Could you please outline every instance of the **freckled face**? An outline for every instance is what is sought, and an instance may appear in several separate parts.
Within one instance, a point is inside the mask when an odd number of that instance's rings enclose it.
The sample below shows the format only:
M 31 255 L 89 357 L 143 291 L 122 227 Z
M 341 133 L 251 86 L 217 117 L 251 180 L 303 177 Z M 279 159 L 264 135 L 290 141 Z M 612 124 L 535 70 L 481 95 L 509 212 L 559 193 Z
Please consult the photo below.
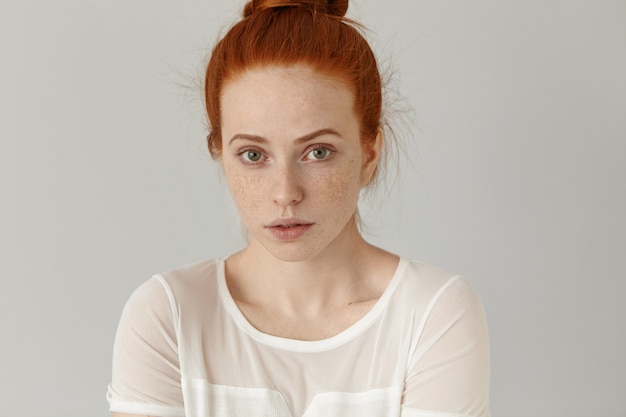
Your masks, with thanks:
M 273 67 L 253 69 L 226 83 L 221 96 L 223 149 L 222 162 L 229 187 L 242 220 L 250 235 L 250 247 L 264 249 L 281 260 L 292 261 L 311 259 L 324 251 L 341 249 L 356 232 L 352 225 L 361 187 L 369 181 L 375 168 L 376 158 L 367 157 L 361 146 L 358 120 L 354 110 L 354 94 L 341 80 L 319 74 L 307 66 Z

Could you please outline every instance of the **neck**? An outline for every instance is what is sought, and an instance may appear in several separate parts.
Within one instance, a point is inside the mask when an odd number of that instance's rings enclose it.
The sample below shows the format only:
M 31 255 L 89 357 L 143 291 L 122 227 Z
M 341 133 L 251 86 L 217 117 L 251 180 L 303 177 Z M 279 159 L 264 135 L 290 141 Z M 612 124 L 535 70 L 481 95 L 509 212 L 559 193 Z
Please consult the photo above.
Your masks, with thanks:
M 365 241 L 353 223 L 336 241 L 320 253 L 302 261 L 284 261 L 272 255 L 259 242 L 251 241 L 246 248 L 229 259 L 227 263 L 227 274 L 229 278 L 229 286 L 234 298 L 246 303 L 255 304 L 274 303 L 276 308 L 300 314 L 314 314 L 328 307 L 361 301 L 360 298 L 367 298 L 367 275 L 372 270 L 370 262 L 374 254 L 381 251 Z

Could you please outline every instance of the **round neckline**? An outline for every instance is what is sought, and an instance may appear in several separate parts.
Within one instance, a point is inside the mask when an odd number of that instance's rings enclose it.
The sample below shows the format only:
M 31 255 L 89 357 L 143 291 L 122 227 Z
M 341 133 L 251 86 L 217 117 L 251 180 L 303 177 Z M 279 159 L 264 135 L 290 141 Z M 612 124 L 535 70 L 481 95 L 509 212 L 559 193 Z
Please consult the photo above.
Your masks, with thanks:
M 311 341 L 285 338 L 264 333 L 253 326 L 245 317 L 237 305 L 228 288 L 225 275 L 225 264 L 227 257 L 217 259 L 217 280 L 219 297 L 228 313 L 238 327 L 253 339 L 263 344 L 280 349 L 296 352 L 317 352 L 331 349 L 348 342 L 371 326 L 385 308 L 398 285 L 409 262 L 406 258 L 400 257 L 395 272 L 383 293 L 370 310 L 361 318 L 346 329 L 335 335 L 325 339 Z

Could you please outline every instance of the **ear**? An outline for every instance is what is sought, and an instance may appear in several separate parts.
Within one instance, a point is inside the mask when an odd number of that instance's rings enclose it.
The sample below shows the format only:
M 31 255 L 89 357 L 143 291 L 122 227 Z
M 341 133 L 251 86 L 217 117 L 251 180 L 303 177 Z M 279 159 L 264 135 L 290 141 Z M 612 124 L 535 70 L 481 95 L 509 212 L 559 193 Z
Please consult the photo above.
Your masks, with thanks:
M 373 177 L 377 169 L 380 159 L 384 140 L 382 130 L 379 128 L 376 134 L 375 140 L 373 142 L 363 146 L 363 164 L 361 170 L 361 186 L 365 186 L 369 184 Z

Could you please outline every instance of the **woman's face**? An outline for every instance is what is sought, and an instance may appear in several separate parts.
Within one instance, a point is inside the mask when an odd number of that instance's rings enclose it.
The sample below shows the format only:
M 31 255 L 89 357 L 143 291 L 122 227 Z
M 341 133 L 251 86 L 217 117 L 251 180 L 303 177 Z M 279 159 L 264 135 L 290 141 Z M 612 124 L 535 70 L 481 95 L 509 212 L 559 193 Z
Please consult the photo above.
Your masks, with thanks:
M 354 216 L 361 188 L 370 181 L 378 160 L 380 137 L 371 149 L 365 149 L 361 145 L 358 120 L 354 110 L 354 97 L 352 91 L 340 79 L 321 75 L 306 65 L 286 67 L 275 66 L 252 69 L 225 84 L 221 97 L 223 150 L 222 155 L 223 168 L 233 197 L 243 222 L 249 233 L 251 247 L 262 248 L 283 261 L 298 261 L 312 259 L 324 251 L 336 254 L 357 234 L 354 224 Z

